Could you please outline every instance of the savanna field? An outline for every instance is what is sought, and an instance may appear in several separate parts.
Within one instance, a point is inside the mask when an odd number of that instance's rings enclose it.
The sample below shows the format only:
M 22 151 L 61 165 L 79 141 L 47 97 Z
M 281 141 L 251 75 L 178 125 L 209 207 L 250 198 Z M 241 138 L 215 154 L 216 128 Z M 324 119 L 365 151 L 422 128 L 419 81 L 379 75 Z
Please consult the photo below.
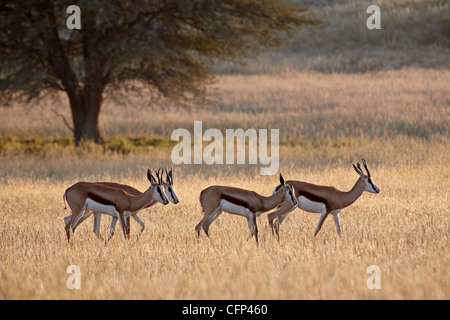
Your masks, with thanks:
M 130 96 L 125 100 L 106 99 L 100 117 L 100 129 L 106 141 L 104 148 L 88 143 L 76 149 L 61 116 L 71 119 L 66 98 L 44 99 L 34 105 L 17 103 L 0 109 L 0 299 L 450 299 L 449 265 L 450 209 L 450 75 L 447 47 L 429 52 L 418 45 L 405 60 L 388 41 L 402 38 L 401 27 L 390 39 L 376 39 L 388 49 L 367 56 L 367 51 L 342 51 L 341 66 L 330 56 L 321 56 L 313 50 L 299 70 L 281 64 L 294 65 L 298 62 L 292 52 L 284 48 L 277 59 L 269 55 L 261 57 L 261 63 L 251 62 L 244 73 L 224 64 L 207 89 L 213 101 L 204 106 L 150 105 L 144 97 Z M 366 158 L 374 182 L 382 191 L 378 194 L 364 193 L 355 203 L 339 214 L 342 234 L 339 238 L 332 218 L 328 218 L 317 236 L 313 236 L 320 215 L 294 210 L 280 227 L 280 239 L 272 235 L 265 213 L 258 218 L 259 247 L 252 238 L 246 242 L 249 232 L 245 218 L 224 213 L 211 225 L 209 238 L 203 233 L 197 238 L 194 228 L 203 216 L 198 199 L 200 191 L 211 185 L 226 185 L 249 189 L 268 197 L 279 182 L 278 175 L 260 176 L 260 165 L 172 165 L 171 150 L 177 143 L 169 140 L 174 129 L 186 128 L 192 133 L 195 120 L 203 120 L 203 129 L 280 129 L 280 171 L 287 180 L 299 180 L 350 191 L 358 177 L 351 164 Z M 125 241 L 117 225 L 114 237 L 106 244 L 93 234 L 93 216 L 84 222 L 67 242 L 63 218 L 70 214 L 70 209 L 64 210 L 63 192 L 77 181 L 111 181 L 132 185 L 143 192 L 148 186 L 146 168 L 156 169 L 162 166 L 174 167 L 174 189 L 181 203 L 154 206 L 138 213 L 146 227 L 139 239 L 139 224 L 131 220 L 131 240 Z M 337 24 L 332 12 L 351 16 L 355 7 L 342 5 L 324 12 L 330 22 L 316 31 L 335 39 L 330 30 L 353 29 L 351 20 Z M 68 290 L 66 268 L 72 265 L 80 266 L 81 289 Z M 368 289 L 366 268 L 374 264 L 380 268 L 381 289 Z M 399 9 L 391 11 L 399 26 L 417 13 Z M 352 41 L 365 41 L 365 34 L 348 34 L 340 41 Z M 103 216 L 101 230 L 103 237 L 108 235 L 110 218 Z M 421 1 L 395 1 L 402 8 Z M 407 53 L 410 43 L 403 43 L 400 51 Z M 314 35 L 314 30 L 306 29 L 303 36 Z M 299 38 L 293 40 L 293 46 L 302 44 Z M 309 37 L 310 45 L 318 39 Z M 318 15 L 320 7 L 311 11 Z
M 2 205 L 1 234 L 0 294 L 2 298 L 83 298 L 96 299 L 137 298 L 160 299 L 291 299 L 313 298 L 338 299 L 449 299 L 448 263 L 450 184 L 448 125 L 449 72 L 411 69 L 362 75 L 287 74 L 279 76 L 220 76 L 215 86 L 223 100 L 215 109 L 206 111 L 171 108 L 165 117 L 144 106 L 130 105 L 126 109 L 112 104 L 106 106 L 102 123 L 126 130 L 133 118 L 138 120 L 135 125 L 136 136 L 154 135 L 156 141 L 163 141 L 171 130 L 181 127 L 192 129 L 193 120 L 202 118 L 205 127 L 280 128 L 280 170 L 286 178 L 334 186 L 342 190 L 350 190 L 358 177 L 350 165 L 363 157 L 367 159 L 374 181 L 382 192 L 377 195 L 365 193 L 357 202 L 340 214 L 342 237 L 338 238 L 332 219 L 326 220 L 320 233 L 314 239 L 313 234 L 319 215 L 298 211 L 291 213 L 281 227 L 279 243 L 271 233 L 265 213 L 258 218 L 260 245 L 257 249 L 253 239 L 246 241 L 249 229 L 244 218 L 223 214 L 211 227 L 209 240 L 203 233 L 198 241 L 194 228 L 203 215 L 198 200 L 200 191 L 210 185 L 221 184 L 251 189 L 268 196 L 278 181 L 277 176 L 259 176 L 259 166 L 241 165 L 181 165 L 174 168 L 174 186 L 181 203 L 148 208 L 139 214 L 147 227 L 137 240 L 139 225 L 131 221 L 131 240 L 125 241 L 119 231 L 106 246 L 92 233 L 93 217 L 78 227 L 69 245 L 66 239 L 63 220 L 70 212 L 64 209 L 62 196 L 66 188 L 78 181 L 115 181 L 131 185 L 143 191 L 147 188 L 146 169 L 170 164 L 171 145 L 139 149 L 120 152 L 89 146 L 82 152 L 70 146 L 45 142 L 56 140 L 62 131 L 49 120 L 34 113 L 45 115 L 46 106 L 30 109 L 18 106 L 1 110 L 2 128 L 11 127 L 2 147 L 0 200 Z M 79 265 L 81 273 L 81 290 L 69 290 L 66 285 L 68 265 Z M 379 266 L 381 273 L 381 290 L 368 290 L 366 268 L 371 265 Z M 41 132 L 32 154 L 20 137 L 29 128 Z M 110 218 L 104 217 L 101 234 L 107 236 Z

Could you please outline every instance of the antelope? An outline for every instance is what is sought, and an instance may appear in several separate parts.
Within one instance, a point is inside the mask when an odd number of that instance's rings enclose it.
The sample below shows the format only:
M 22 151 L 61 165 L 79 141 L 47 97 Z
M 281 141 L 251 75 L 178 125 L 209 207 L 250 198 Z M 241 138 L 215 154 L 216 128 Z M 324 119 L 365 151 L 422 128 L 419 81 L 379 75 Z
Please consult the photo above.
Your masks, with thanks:
M 94 212 L 100 212 L 114 217 L 118 220 L 124 236 L 126 240 L 127 238 L 125 230 L 127 226 L 125 220 L 125 216 L 129 216 L 132 213 L 141 209 L 146 205 L 153 200 L 158 201 L 167 206 L 168 201 L 161 189 L 161 180 L 158 175 L 158 183 L 148 168 L 147 177 L 150 183 L 150 187 L 145 192 L 138 196 L 134 196 L 123 190 L 115 188 L 102 184 L 86 182 L 79 182 L 68 188 L 63 195 L 63 200 L 66 201 L 71 209 L 72 213 L 66 224 L 65 228 L 68 240 L 70 242 L 70 231 L 75 223 L 81 218 L 87 208 Z
M 373 182 L 369 171 L 365 159 L 361 159 L 367 174 L 366 176 L 362 170 L 359 161 L 356 167 L 353 163 L 353 167 L 360 176 L 351 190 L 347 192 L 339 191 L 335 187 L 327 186 L 321 186 L 299 181 L 287 181 L 286 184 L 294 187 L 298 202 L 297 207 L 287 203 L 281 204 L 277 210 L 268 215 L 269 224 L 276 233 L 279 239 L 279 227 L 289 213 L 299 207 L 305 211 L 315 213 L 321 213 L 319 221 L 314 233 L 314 237 L 319 232 L 326 218 L 331 214 L 333 215 L 338 235 L 341 236 L 341 232 L 338 215 L 342 210 L 355 202 L 362 194 L 365 191 L 376 194 L 381 191 Z M 278 186 L 274 190 L 275 193 L 281 186 Z M 273 221 L 276 217 L 275 226 Z
M 280 173 L 280 188 L 269 197 L 262 196 L 253 191 L 237 188 L 225 186 L 211 186 L 200 192 L 199 199 L 204 215 L 204 216 L 195 228 L 199 238 L 201 227 L 209 238 L 209 228 L 213 221 L 215 221 L 223 211 L 232 214 L 244 216 L 247 220 L 248 226 L 250 230 L 250 234 L 247 240 L 254 236 L 258 246 L 258 230 L 256 221 L 256 217 L 276 207 L 286 200 L 290 205 L 295 206 L 297 202 L 293 192 L 293 187 L 285 184 L 284 179 Z
M 173 188 L 173 179 L 172 168 L 169 172 L 165 168 L 166 178 L 166 182 L 162 178 L 163 171 L 160 178 L 159 168 L 156 173 L 164 188 L 166 196 L 171 202 L 175 204 L 179 203 L 178 198 Z M 93 231 L 98 238 L 102 239 L 100 232 L 100 228 L 102 213 L 100 212 L 94 212 L 86 208 L 84 214 L 73 226 L 73 232 L 85 220 L 94 214 L 94 227 Z M 158 203 L 158 201 L 153 199 L 141 209 L 134 212 L 127 216 L 125 216 L 127 237 L 129 238 L 130 230 L 130 217 L 131 217 L 142 226 L 138 236 L 138 239 L 145 228 L 145 225 L 138 215 L 137 215 L 140 210 L 148 208 Z M 110 182 L 96 182 L 96 183 L 123 190 L 133 196 L 138 196 L 142 195 L 142 192 L 128 185 Z M 112 238 L 118 219 L 113 216 L 111 220 L 110 229 L 108 240 Z M 63 219 L 67 224 L 71 216 L 68 216 Z

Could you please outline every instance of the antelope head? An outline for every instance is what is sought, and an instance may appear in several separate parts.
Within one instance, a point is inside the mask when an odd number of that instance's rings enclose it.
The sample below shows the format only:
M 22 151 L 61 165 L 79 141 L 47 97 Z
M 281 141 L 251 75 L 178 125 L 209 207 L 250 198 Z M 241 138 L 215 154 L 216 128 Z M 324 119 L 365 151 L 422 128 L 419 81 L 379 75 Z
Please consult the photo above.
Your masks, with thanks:
M 365 191 L 366 191 L 377 194 L 380 192 L 380 189 L 376 186 L 371 178 L 371 175 L 368 169 L 365 159 L 361 160 L 365 169 L 367 173 L 367 175 L 364 174 L 360 164 L 361 163 L 357 162 L 357 165 L 353 164 L 353 166 L 355 170 L 360 176 L 361 180 L 365 183 Z

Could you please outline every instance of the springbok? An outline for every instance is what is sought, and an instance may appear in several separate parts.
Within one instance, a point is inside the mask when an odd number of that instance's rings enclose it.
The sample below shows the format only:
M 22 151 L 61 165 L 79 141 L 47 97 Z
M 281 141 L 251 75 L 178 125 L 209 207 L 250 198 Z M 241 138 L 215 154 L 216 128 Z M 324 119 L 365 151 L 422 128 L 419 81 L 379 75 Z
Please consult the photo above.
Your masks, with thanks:
M 156 173 L 158 180 L 162 182 L 166 196 L 173 203 L 178 205 L 179 201 L 173 187 L 173 170 L 168 171 L 165 168 L 166 178 L 166 182 L 162 178 L 163 171 L 160 173 L 160 168 Z M 100 229 L 102 214 L 101 212 L 94 212 L 86 208 L 84 214 L 73 226 L 73 232 L 75 232 L 76 228 L 85 220 L 94 214 L 94 226 L 93 231 L 98 238 L 102 239 L 100 232 Z M 128 239 L 130 235 L 130 217 L 131 217 L 142 226 L 138 236 L 139 238 L 145 227 L 145 225 L 138 215 L 139 211 L 150 207 L 158 203 L 158 201 L 153 199 L 150 203 L 146 204 L 143 208 L 125 217 L 127 227 L 126 231 Z M 133 196 L 138 196 L 142 195 L 142 192 L 128 185 L 110 182 L 96 182 L 96 183 L 123 190 Z M 113 216 L 111 220 L 110 229 L 108 240 L 112 238 L 118 219 Z M 71 216 L 68 216 L 64 218 L 65 223 L 67 224 Z M 161 174 L 161 178 L 159 178 L 160 174 Z
M 325 220 L 329 214 L 333 215 L 339 237 L 341 232 L 338 215 L 341 210 L 353 204 L 362 194 L 365 191 L 377 194 L 381 191 L 373 182 L 365 160 L 362 158 L 362 162 L 368 174 L 364 175 L 359 162 L 353 166 L 355 170 L 360 176 L 351 190 L 347 192 L 341 191 L 331 186 L 321 186 L 309 183 L 298 181 L 287 181 L 286 184 L 294 187 L 296 197 L 298 200 L 298 205 L 294 206 L 288 203 L 284 203 L 275 211 L 267 215 L 269 224 L 276 233 L 279 239 L 279 227 L 289 213 L 298 207 L 307 212 L 320 213 L 319 221 L 315 231 L 314 236 L 319 232 Z M 274 190 L 275 193 L 281 186 L 278 186 Z M 275 217 L 277 219 L 274 224 Z
M 199 200 L 204 213 L 204 216 L 195 228 L 199 237 L 200 235 L 201 227 L 209 238 L 209 228 L 213 221 L 218 218 L 222 211 L 232 214 L 244 216 L 247 220 L 250 231 L 249 240 L 254 234 L 258 246 L 258 230 L 256 220 L 257 216 L 272 209 L 286 201 L 294 207 L 297 203 L 292 186 L 285 185 L 283 176 L 280 173 L 280 181 L 281 187 L 272 195 L 268 197 L 263 196 L 253 191 L 237 188 L 225 186 L 211 186 L 200 192 Z
M 134 196 L 123 190 L 111 187 L 106 185 L 88 182 L 79 182 L 68 188 L 64 193 L 63 198 L 68 204 L 72 212 L 70 219 L 65 219 L 66 223 L 65 230 L 69 242 L 70 240 L 70 231 L 73 230 L 73 226 L 82 216 L 87 208 L 95 212 L 100 212 L 114 217 L 119 220 L 119 223 L 126 240 L 126 227 L 125 217 L 141 209 L 146 205 L 153 200 L 158 201 L 167 206 L 168 201 L 161 188 L 161 182 L 158 176 L 159 182 L 154 178 L 149 168 L 147 172 L 147 177 L 150 183 L 150 187 L 143 193 L 139 196 Z

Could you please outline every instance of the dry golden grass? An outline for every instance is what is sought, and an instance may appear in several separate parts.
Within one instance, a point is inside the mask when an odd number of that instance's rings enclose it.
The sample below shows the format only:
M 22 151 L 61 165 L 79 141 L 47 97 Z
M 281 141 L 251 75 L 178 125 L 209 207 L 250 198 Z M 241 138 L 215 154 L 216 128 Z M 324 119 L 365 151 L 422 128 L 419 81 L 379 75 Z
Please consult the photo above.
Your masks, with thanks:
M 258 249 L 253 239 L 246 241 L 248 229 L 244 218 L 223 214 L 211 227 L 211 240 L 204 235 L 197 241 L 193 228 L 202 216 L 197 198 L 203 188 L 216 182 L 253 189 L 267 195 L 277 182 L 275 177 L 232 176 L 203 179 L 200 174 L 176 177 L 176 190 L 181 202 L 177 205 L 157 206 L 140 214 L 147 227 L 140 239 L 136 240 L 138 225 L 132 221 L 132 239 L 126 243 L 120 232 L 106 245 L 92 234 L 92 218 L 78 228 L 69 246 L 65 237 L 62 218 L 69 213 L 63 210 L 62 193 L 70 183 L 28 179 L 16 179 L 0 186 L 0 200 L 2 204 L 0 243 L 0 298 L 51 299 L 61 298 L 106 299 L 139 298 L 154 299 L 310 299 L 449 299 L 450 283 L 447 276 L 449 261 L 449 207 L 450 171 L 447 165 L 415 166 L 399 165 L 394 167 L 371 167 L 374 180 L 382 191 L 379 195 L 365 194 L 352 206 L 341 213 L 342 238 L 337 236 L 332 219 L 327 220 L 317 238 L 312 237 L 319 215 L 294 211 L 281 227 L 281 242 L 271 235 L 265 214 L 258 221 L 260 228 L 260 245 Z M 284 171 L 285 177 L 334 185 L 342 189 L 350 189 L 358 177 L 350 165 L 343 168 L 315 170 Z M 66 267 L 75 264 L 81 268 L 81 290 L 69 290 L 66 286 Z M 369 290 L 366 285 L 368 265 L 378 265 L 381 270 L 381 290 Z M 143 190 L 146 186 L 144 178 L 128 177 L 123 180 Z M 109 218 L 104 218 L 102 233 L 106 235 Z
M 449 137 L 450 101 L 450 69 L 435 70 L 409 68 L 397 71 L 386 71 L 363 74 L 323 74 L 315 72 L 285 72 L 274 75 L 224 75 L 216 78 L 209 92 L 219 101 L 204 107 L 186 109 L 171 105 L 149 107 L 144 98 L 131 97 L 125 104 L 118 104 L 112 101 L 105 102 L 99 119 L 101 132 L 107 137 L 116 135 L 129 137 L 154 136 L 169 139 L 175 128 L 185 128 L 192 130 L 194 120 L 202 120 L 204 131 L 208 128 L 280 128 L 280 138 L 282 142 L 297 144 L 317 142 L 322 143 L 324 139 L 339 140 L 376 138 L 389 139 L 399 136 L 428 139 L 443 135 Z M 50 111 L 56 106 L 47 100 L 38 105 L 15 105 L 10 108 L 0 108 L 0 134 L 17 136 L 66 137 L 71 135 L 64 123 Z M 70 120 L 68 102 L 62 98 L 59 110 Z
M 186 109 L 168 104 L 152 106 L 142 98 L 130 96 L 120 103 L 107 97 L 100 118 L 100 129 L 105 137 L 170 139 L 171 132 L 178 128 L 192 129 L 194 120 L 202 120 L 204 128 L 276 128 L 280 129 L 280 170 L 287 179 L 297 179 L 349 190 L 358 177 L 350 165 L 362 157 L 367 159 L 375 182 L 381 189 L 380 195 L 366 194 L 340 214 L 342 237 L 338 238 L 332 218 L 327 220 L 317 237 L 312 237 L 319 216 L 295 210 L 282 224 L 280 243 L 270 232 L 265 213 L 258 219 L 260 244 L 257 248 L 253 239 L 246 241 L 248 230 L 246 221 L 241 217 L 224 214 L 210 227 L 211 240 L 203 234 L 198 241 L 193 228 L 203 216 L 197 199 L 201 189 L 213 184 L 234 185 L 268 195 L 278 182 L 276 176 L 259 176 L 259 168 L 250 165 L 220 166 L 183 165 L 175 168 L 175 188 L 181 202 L 177 205 L 156 206 L 139 214 L 147 227 L 138 241 L 138 225 L 132 220 L 132 239 L 126 242 L 117 228 L 115 238 L 105 245 L 92 234 L 92 217 L 78 228 L 70 244 L 66 241 L 63 219 L 70 211 L 64 209 L 62 195 L 65 189 L 77 181 L 109 180 L 129 184 L 143 190 L 147 187 L 145 169 L 170 164 L 170 148 L 160 146 L 126 155 L 89 147 L 80 150 L 64 145 L 71 133 L 52 109 L 71 119 L 67 98 L 61 97 L 59 101 L 42 100 L 39 104 L 21 105 L 13 102 L 11 108 L 0 108 L 0 137 L 0 166 L 0 299 L 384 299 L 450 299 L 449 265 L 450 209 L 450 90 L 449 49 L 450 19 L 447 1 L 399 0 L 377 1 L 382 11 L 382 31 L 378 32 L 365 29 L 367 1 L 295 0 L 299 4 L 311 4 L 311 15 L 325 21 L 322 26 L 305 28 L 277 53 L 268 52 L 244 67 L 222 64 L 209 94 L 219 100 L 209 106 Z M 369 290 L 366 285 L 369 265 L 378 265 L 381 271 L 381 290 Z M 66 268 L 71 265 L 80 266 L 81 290 L 68 290 Z M 33 148 L 27 149 L 16 138 L 28 139 Z M 102 234 L 107 235 L 109 218 L 104 217 Z M 64 141 L 58 145 L 47 142 L 53 139 Z

